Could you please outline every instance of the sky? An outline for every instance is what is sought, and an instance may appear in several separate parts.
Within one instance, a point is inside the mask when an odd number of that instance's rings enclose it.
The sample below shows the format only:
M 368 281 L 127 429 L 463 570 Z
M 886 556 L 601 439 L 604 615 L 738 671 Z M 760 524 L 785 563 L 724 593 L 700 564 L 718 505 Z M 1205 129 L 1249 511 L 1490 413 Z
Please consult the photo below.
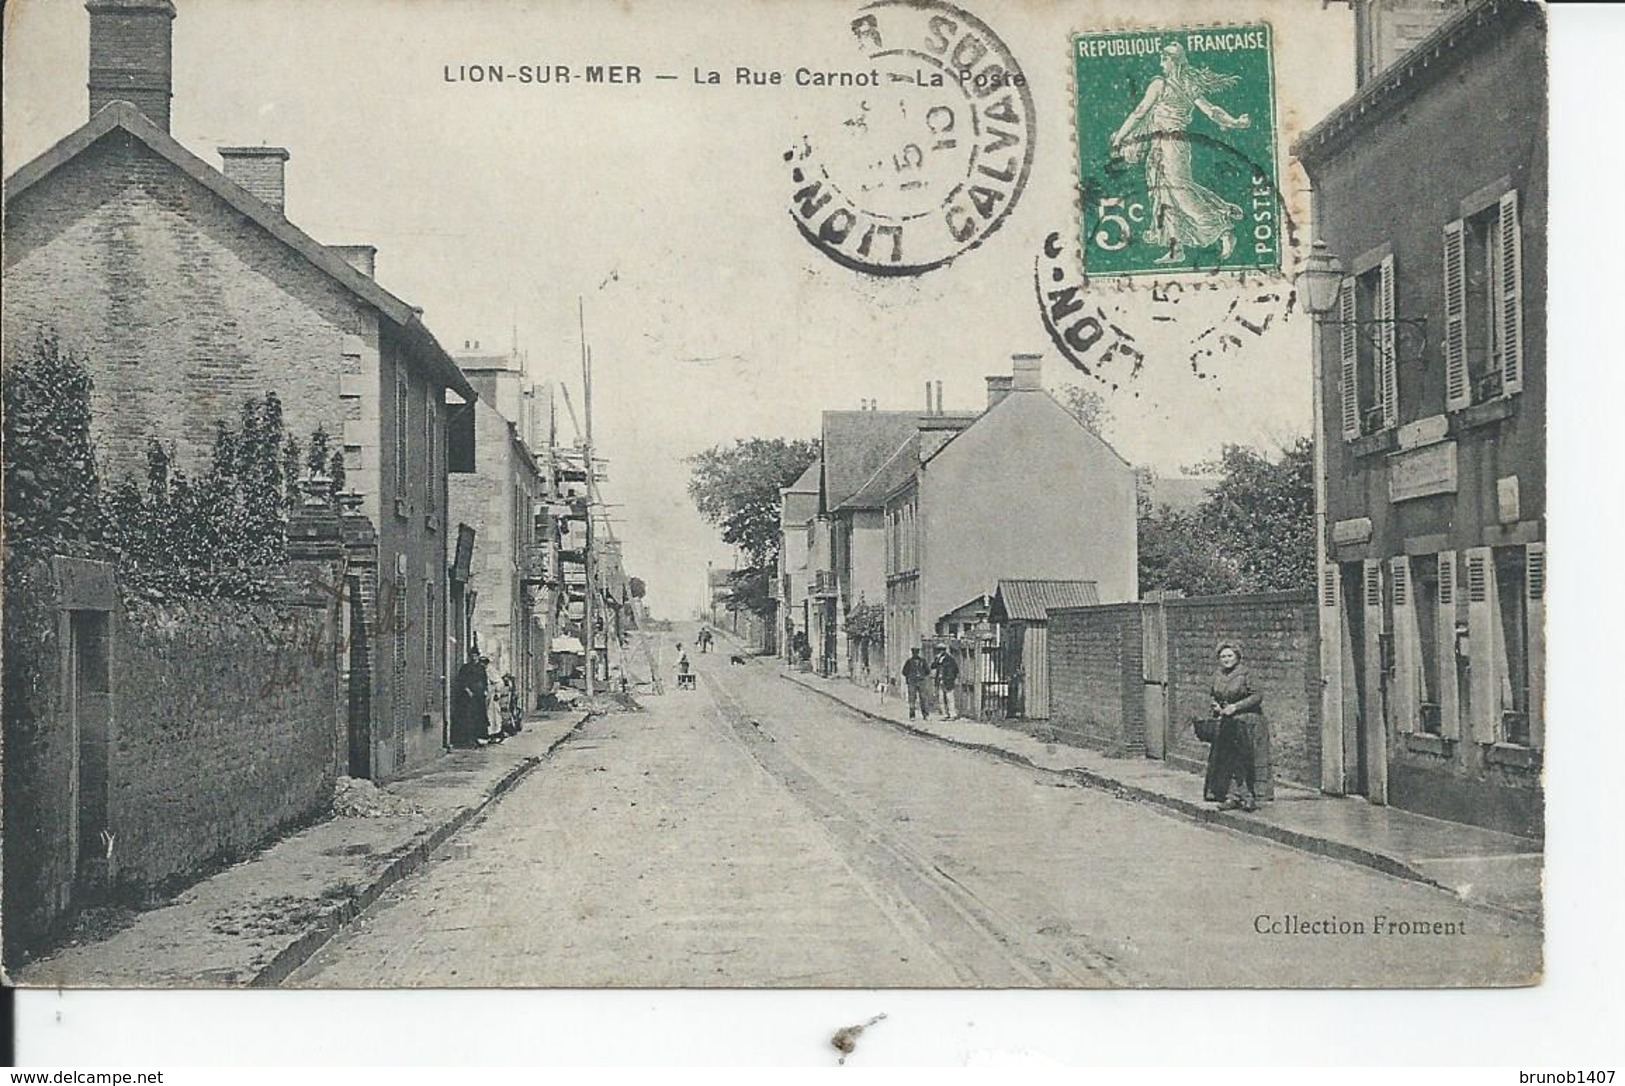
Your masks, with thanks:
M 791 219 L 785 151 L 853 110 L 861 90 L 793 86 L 795 69 L 863 68 L 846 27 L 856 3 L 755 0 L 741 3 L 391 0 L 181 0 L 174 31 L 173 135 L 210 163 L 218 146 L 261 143 L 287 147 L 287 216 L 320 242 L 376 244 L 379 283 L 415 306 L 448 350 L 477 339 L 486 350 L 519 343 L 537 380 L 566 381 L 580 407 L 579 298 L 594 359 L 594 440 L 610 467 L 604 493 L 631 572 L 646 578 L 656 613 L 685 614 L 702 601 L 705 562 L 734 560 L 686 497 L 687 455 L 740 437 L 815 437 L 823 409 L 921 408 L 924 381 L 941 381 L 948 411 L 985 404 L 985 374 L 1007 373 L 1013 352 L 1043 352 L 1047 386 L 1078 382 L 1103 393 L 1113 421 L 1106 435 L 1127 459 L 1166 474 L 1213 456 L 1230 441 L 1271 448 L 1311 428 L 1309 322 L 1278 313 L 1267 331 L 1193 372 L 1190 343 L 1257 281 L 1187 299 L 1171 320 L 1143 281 L 1121 291 L 1097 281 L 1091 293 L 1146 352 L 1139 376 L 1111 388 L 1073 371 L 1049 343 L 1034 295 L 1034 261 L 1047 234 L 1078 231 L 1068 34 L 1124 26 L 1121 6 L 1024 0 L 965 3 L 1008 47 L 1032 86 L 1034 153 L 1029 181 L 1000 230 L 947 265 L 917 276 L 878 277 L 838 265 L 799 236 Z M 1135 4 L 1135 25 L 1273 22 L 1280 148 L 1353 92 L 1353 26 L 1348 7 L 1289 0 Z M 4 159 L 7 176 L 85 121 L 88 16 L 81 4 L 23 0 L 5 5 Z M 569 86 L 457 80 L 460 65 L 568 65 L 576 74 Z M 639 65 L 642 85 L 586 85 L 579 75 L 587 64 Z M 1289 212 L 1307 221 L 1307 184 L 1294 166 L 1280 177 Z M 784 72 L 783 86 L 731 86 L 736 67 Z M 696 84 L 694 70 L 723 72 L 722 87 Z

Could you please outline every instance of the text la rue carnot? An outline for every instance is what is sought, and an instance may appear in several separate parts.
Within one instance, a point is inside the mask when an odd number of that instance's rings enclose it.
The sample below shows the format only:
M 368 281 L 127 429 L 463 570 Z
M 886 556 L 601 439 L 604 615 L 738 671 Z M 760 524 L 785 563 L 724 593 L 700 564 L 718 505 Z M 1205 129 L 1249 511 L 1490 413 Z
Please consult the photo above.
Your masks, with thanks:
M 546 64 L 509 65 L 480 63 L 476 64 L 443 65 L 442 78 L 444 83 L 489 85 L 511 83 L 523 85 L 556 86 L 576 83 L 614 85 L 642 85 L 647 79 L 676 80 L 681 77 L 670 73 L 648 73 L 641 66 L 627 64 L 587 65 L 576 69 L 568 65 Z M 724 69 L 692 67 L 689 80 L 693 85 L 769 87 L 785 86 L 816 87 L 880 87 L 883 77 L 878 70 L 827 70 L 799 67 L 790 73 L 777 69 L 759 69 L 747 66 Z M 1024 86 L 1026 76 L 996 68 L 975 72 L 968 69 L 917 70 L 914 74 L 888 73 L 884 76 L 886 82 L 912 84 L 923 87 L 944 87 L 951 81 L 969 84 L 981 90 L 1004 85 Z

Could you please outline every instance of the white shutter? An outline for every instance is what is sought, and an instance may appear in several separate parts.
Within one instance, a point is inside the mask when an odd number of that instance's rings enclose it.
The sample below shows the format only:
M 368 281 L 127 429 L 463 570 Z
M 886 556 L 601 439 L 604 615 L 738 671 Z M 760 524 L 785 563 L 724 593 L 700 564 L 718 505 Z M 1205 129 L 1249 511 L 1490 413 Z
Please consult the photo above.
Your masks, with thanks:
M 1343 703 L 1343 626 L 1340 602 L 1340 573 L 1338 565 L 1328 563 L 1320 567 L 1319 603 L 1320 661 L 1322 680 L 1321 703 L 1321 787 L 1330 794 L 1341 794 L 1345 791 L 1343 745 L 1344 708 Z
M 1457 603 L 1456 578 L 1457 560 L 1454 552 L 1441 552 L 1438 556 L 1438 582 L 1437 637 L 1439 674 L 1437 678 L 1438 699 L 1440 707 L 1440 735 L 1448 739 L 1460 739 L 1460 707 L 1459 674 L 1456 655 L 1456 625 Z
M 1339 351 L 1341 371 L 1341 418 L 1344 437 L 1349 440 L 1359 437 L 1361 432 L 1358 375 L 1358 356 L 1355 320 L 1355 291 L 1353 278 L 1344 278 L 1338 297 L 1339 325 Z
M 1528 637 L 1527 643 L 1529 684 L 1528 699 L 1528 718 L 1531 746 L 1538 748 L 1544 748 L 1544 605 L 1546 564 L 1543 543 L 1533 543 L 1526 546 L 1526 590 Z
M 1501 679 L 1497 648 L 1499 633 L 1492 549 L 1479 547 L 1465 550 L 1465 578 L 1470 646 L 1469 712 L 1472 739 L 1481 744 L 1495 743 L 1500 736 Z
M 1369 559 L 1364 562 L 1364 605 L 1368 610 L 1376 610 L 1380 615 L 1383 603 L 1382 594 L 1381 564 L 1379 560 Z M 1386 631 L 1386 622 L 1379 617 L 1374 628 L 1379 631 Z
M 1496 276 L 1497 328 L 1500 341 L 1504 393 L 1509 395 L 1521 391 L 1523 380 L 1523 345 L 1521 243 L 1521 233 L 1519 228 L 1517 191 L 1513 189 L 1501 198 L 1499 208 Z
M 1379 391 L 1385 429 L 1395 427 L 1399 422 L 1396 328 L 1393 322 L 1396 312 L 1394 258 L 1390 255 L 1382 260 L 1379 270 L 1378 319 L 1384 323 L 1378 324 L 1380 356 L 1377 360 Z
M 1463 221 L 1455 220 L 1444 227 L 1444 311 L 1445 319 L 1443 349 L 1445 371 L 1447 411 L 1471 406 L 1471 390 L 1465 350 L 1465 262 Z
M 1393 605 L 1395 720 L 1397 730 L 1402 733 L 1414 732 L 1420 715 L 1421 692 L 1425 687 L 1419 676 L 1420 644 L 1416 611 L 1411 596 L 1410 558 L 1404 555 L 1390 559 L 1390 575 L 1393 588 Z

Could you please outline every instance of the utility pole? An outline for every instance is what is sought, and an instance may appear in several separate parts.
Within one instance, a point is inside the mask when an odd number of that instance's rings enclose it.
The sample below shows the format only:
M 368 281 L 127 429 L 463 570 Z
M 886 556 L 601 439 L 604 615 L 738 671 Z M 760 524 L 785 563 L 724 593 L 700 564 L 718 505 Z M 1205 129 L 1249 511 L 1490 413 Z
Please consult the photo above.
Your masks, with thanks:
M 585 531 L 585 573 L 586 585 L 584 609 L 584 630 L 586 662 L 586 693 L 590 698 L 596 693 L 596 673 L 598 662 L 596 646 L 596 599 L 593 515 L 593 475 L 591 350 L 585 339 L 583 298 L 578 294 L 578 322 L 581 334 L 585 423 L 583 434 L 585 464 L 587 475 L 587 513 Z

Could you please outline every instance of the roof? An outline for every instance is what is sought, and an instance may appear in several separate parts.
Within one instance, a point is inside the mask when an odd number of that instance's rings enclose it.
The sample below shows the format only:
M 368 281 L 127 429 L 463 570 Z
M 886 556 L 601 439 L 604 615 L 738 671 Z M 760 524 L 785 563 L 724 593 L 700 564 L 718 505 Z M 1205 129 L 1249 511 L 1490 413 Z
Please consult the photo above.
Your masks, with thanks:
M 1429 83 L 1438 81 L 1475 46 L 1491 39 L 1487 31 L 1499 23 L 1529 16 L 1542 17 L 1541 5 L 1521 0 L 1481 0 L 1444 23 L 1362 88 L 1294 143 L 1290 152 L 1307 166 L 1318 165 L 1355 140 L 1358 132 L 1391 112 Z
M 1205 501 L 1218 481 L 1210 477 L 1165 477 L 1159 476 L 1151 479 L 1146 491 L 1153 509 L 1166 506 L 1176 512 L 1185 513 L 1194 511 Z
M 4 198 L 8 209 L 12 201 L 111 133 L 122 130 L 233 207 L 397 326 L 410 353 L 423 362 L 430 373 L 467 400 L 477 399 L 476 393 L 446 351 L 421 321 L 420 311 L 383 288 L 333 251 L 292 224 L 280 213 L 195 155 L 127 102 L 113 101 L 95 114 L 88 122 L 18 170 L 6 181 Z
M 1048 609 L 1093 606 L 1100 603 L 1096 581 L 1072 580 L 1001 579 L 998 583 L 992 605 L 993 613 L 1009 620 L 1022 621 L 1046 621 Z
M 787 487 L 783 488 L 783 492 L 800 494 L 804 493 L 817 494 L 819 489 L 820 462 L 816 458 L 797 479 Z
M 833 512 L 861 489 L 865 483 L 916 429 L 920 413 L 911 411 L 860 410 L 856 411 L 825 411 L 822 422 L 823 507 Z
M 846 509 L 868 509 L 881 507 L 888 497 L 912 479 L 919 467 L 920 440 L 918 430 L 910 434 L 855 493 L 838 507 Z

